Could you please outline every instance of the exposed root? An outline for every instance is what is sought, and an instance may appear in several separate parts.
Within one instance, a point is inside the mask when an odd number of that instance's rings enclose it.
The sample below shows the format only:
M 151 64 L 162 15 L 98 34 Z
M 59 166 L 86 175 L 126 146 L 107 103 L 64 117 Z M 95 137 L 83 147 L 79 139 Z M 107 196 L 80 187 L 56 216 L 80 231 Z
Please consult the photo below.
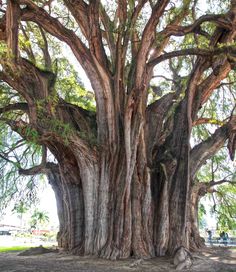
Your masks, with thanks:
M 117 247 L 109 245 L 108 245 L 104 247 L 101 251 L 99 255 L 99 257 L 112 260 L 115 260 L 120 257 L 120 251 Z
M 176 270 L 181 271 L 179 270 L 188 269 L 192 266 L 193 262 L 193 259 L 191 254 L 184 246 L 180 246 L 180 247 L 176 249 L 174 256 L 174 263 Z
M 139 266 L 139 265 L 143 263 L 143 259 L 140 259 L 136 260 L 128 266 L 131 268 L 134 268 Z
M 81 244 L 81 246 L 78 246 L 73 249 L 72 250 L 72 254 L 75 255 L 83 256 L 84 254 L 84 248 Z

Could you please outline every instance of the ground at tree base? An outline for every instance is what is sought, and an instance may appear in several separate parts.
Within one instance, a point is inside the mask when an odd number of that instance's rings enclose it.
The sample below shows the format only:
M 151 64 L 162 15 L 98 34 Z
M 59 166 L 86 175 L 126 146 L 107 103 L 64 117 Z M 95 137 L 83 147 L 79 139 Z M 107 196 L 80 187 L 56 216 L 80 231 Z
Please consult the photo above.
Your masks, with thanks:
M 114 261 L 110 261 L 102 259 L 83 257 L 68 255 L 64 253 L 51 253 L 32 256 L 18 256 L 19 252 L 9 253 L 0 253 L 0 272 L 25 272 L 29 271 L 36 272 L 83 272 L 129 272 L 135 271 L 142 272 L 147 272 L 176 271 L 173 264 L 171 264 L 171 258 L 163 257 L 138 261 L 133 259 Z M 194 254 L 194 265 L 189 269 L 183 271 L 214 272 L 236 272 L 236 250 L 232 249 L 215 247 L 216 248 L 206 249 L 202 253 Z

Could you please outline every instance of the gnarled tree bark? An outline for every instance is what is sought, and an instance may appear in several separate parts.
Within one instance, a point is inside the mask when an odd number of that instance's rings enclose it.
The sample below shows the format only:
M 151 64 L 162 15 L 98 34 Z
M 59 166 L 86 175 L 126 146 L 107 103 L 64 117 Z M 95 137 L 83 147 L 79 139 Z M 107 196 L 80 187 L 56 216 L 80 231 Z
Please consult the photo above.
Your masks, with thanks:
M 190 203 L 196 206 L 197 199 L 191 182 L 202 163 L 222 146 L 226 139 L 230 137 L 229 148 L 232 156 L 235 150 L 235 124 L 234 117 L 225 125 L 217 130 L 209 140 L 191 150 L 190 145 L 191 132 L 199 110 L 233 67 L 232 60 L 236 50 L 227 44 L 235 41 L 235 1 L 230 10 L 232 16 L 227 20 L 222 20 L 222 15 L 202 17 L 188 27 L 181 26 L 184 17 L 190 10 L 189 1 L 184 1 L 183 8 L 163 30 L 157 33 L 158 25 L 168 8 L 169 0 L 158 1 L 151 7 L 152 11 L 140 37 L 133 29 L 137 24 L 139 16 L 147 1 L 135 1 L 133 8 L 124 1 L 119 1 L 114 21 L 110 19 L 100 1 L 63 1 L 80 28 L 86 40 L 85 44 L 75 32 L 69 29 L 44 9 L 31 0 L 8 1 L 6 16 L 2 17 L 0 24 L 0 38 L 9 45 L 17 58 L 17 62 L 10 59 L 1 62 L 0 79 L 17 91 L 25 102 L 8 105 L 0 111 L 1 114 L 16 110 L 22 112 L 22 118 L 6 121 L 9 126 L 27 140 L 31 140 L 32 136 L 28 130 L 37 132 L 37 143 L 46 146 L 57 160 L 58 166 L 48 163 L 45 171 L 56 196 L 60 226 L 58 242 L 61 247 L 78 254 L 93 255 L 114 259 L 132 256 L 145 258 L 157 255 L 172 254 L 180 245 L 189 248 L 189 238 L 195 224 L 189 220 L 193 214 L 189 210 Z M 69 46 L 89 78 L 95 93 L 96 103 L 96 113 L 64 101 L 55 88 L 56 74 L 51 70 L 48 52 L 44 56 L 47 69 L 41 69 L 34 63 L 18 54 L 18 21 L 33 22 L 39 26 L 45 43 L 44 30 Z M 173 91 L 148 106 L 148 92 L 155 65 L 165 60 L 184 55 L 197 55 L 192 71 L 188 77 L 187 84 L 180 85 L 179 71 L 175 71 Z M 181 36 L 192 33 L 209 36 L 199 28 L 206 21 L 214 22 L 217 26 L 214 35 L 209 37 L 212 50 L 195 48 L 165 53 L 165 48 L 172 35 Z M 110 55 L 105 51 L 104 39 L 110 50 Z M 115 32 L 103 33 L 112 27 Z M 218 44 L 223 42 L 226 46 L 218 48 Z M 227 134 L 229 125 L 234 128 Z M 23 113 L 27 114 L 28 118 L 23 118 Z M 15 8 L 17 17 L 13 17 Z

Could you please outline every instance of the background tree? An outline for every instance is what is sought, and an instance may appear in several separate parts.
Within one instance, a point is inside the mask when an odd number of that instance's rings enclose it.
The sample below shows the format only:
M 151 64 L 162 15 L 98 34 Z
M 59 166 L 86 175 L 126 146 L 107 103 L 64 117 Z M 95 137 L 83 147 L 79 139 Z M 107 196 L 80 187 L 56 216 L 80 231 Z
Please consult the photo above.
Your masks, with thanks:
M 59 245 L 80 254 L 91 254 L 113 259 L 131 256 L 146 257 L 171 253 L 180 245 L 189 246 L 189 242 L 195 243 L 195 239 L 189 239 L 194 230 L 189 209 L 196 174 L 203 164 L 221 148 L 227 140 L 230 157 L 234 158 L 236 141 L 235 130 L 236 123 L 232 102 L 225 118 L 220 122 L 210 136 L 191 147 L 190 142 L 193 127 L 213 121 L 202 110 L 216 90 L 224 83 L 231 87 L 235 64 L 235 36 L 236 4 L 235 0 L 223 2 L 221 12 L 215 9 L 200 11 L 198 1 L 136 1 L 118 1 L 109 6 L 109 1 L 52 1 L 10 0 L 1 7 L 0 36 L 1 42 L 0 79 L 7 92 L 1 110 L 1 120 L 24 139 L 45 147 L 45 152 L 40 165 L 21 170 L 20 174 L 34 174 L 44 171 L 48 176 L 56 195 L 60 222 Z M 92 102 L 93 94 L 86 93 L 71 66 L 67 65 L 65 70 L 59 68 L 63 61 L 55 58 L 62 43 L 69 46 L 77 62 L 82 66 L 92 85 L 96 104 Z M 46 150 L 50 150 L 58 164 L 47 162 Z M 13 100 L 10 95 L 13 89 L 16 95 Z M 154 80 L 161 77 L 164 82 Z
M 191 210 L 190 214 L 192 224 L 192 233 L 191 233 L 194 238 L 194 243 L 192 243 L 192 247 L 195 248 L 204 244 L 204 242 L 201 238 L 199 232 L 199 225 L 202 229 L 204 227 L 200 225 L 199 219 L 204 218 L 204 214 L 206 214 L 206 210 L 204 206 L 205 201 L 201 201 L 207 199 L 208 211 L 210 207 L 211 213 L 215 214 L 218 224 L 218 228 L 221 224 L 225 225 L 225 219 L 228 218 L 229 226 L 233 226 L 236 221 L 234 217 L 235 201 L 235 184 L 236 186 L 235 177 L 235 170 L 232 164 L 229 163 L 229 158 L 227 153 L 226 148 L 223 148 L 215 154 L 211 159 L 207 160 L 205 164 L 201 168 L 198 172 L 193 184 L 191 198 Z M 207 228 L 206 224 L 204 228 Z
M 191 213 L 192 230 L 191 234 L 194 239 L 192 245 L 193 249 L 197 246 L 203 245 L 203 241 L 200 237 L 198 229 L 199 228 L 198 217 L 198 209 L 199 205 L 203 208 L 200 204 L 202 198 L 207 195 L 211 198 L 215 199 L 214 196 L 223 184 L 222 190 L 225 192 L 224 197 L 226 199 L 231 196 L 230 189 L 227 193 L 223 188 L 235 187 L 235 166 L 231 162 L 224 142 L 218 143 L 215 146 L 214 155 L 210 152 L 208 155 L 207 159 L 197 171 L 192 183 L 191 204 Z M 207 103 L 203 106 L 198 115 L 205 117 L 198 119 L 198 125 L 193 127 L 192 139 L 192 143 L 197 146 L 200 142 L 204 141 L 211 136 L 214 131 L 216 126 L 223 124 L 224 122 L 231 113 L 231 109 L 235 107 L 235 98 L 233 90 L 236 86 L 230 73 L 229 76 L 230 84 L 222 83 L 209 99 Z M 223 208 L 226 217 L 230 216 L 227 210 Z M 217 206 L 215 203 L 211 210 L 214 210 Z M 220 202 L 216 203 L 220 206 Z
M 45 211 L 41 211 L 37 209 L 35 209 L 31 217 L 30 223 L 31 221 L 31 227 L 33 228 L 37 228 L 35 229 L 39 230 L 39 228 L 45 226 L 43 225 L 46 225 L 44 224 L 49 222 L 49 217 L 47 212 Z
M 200 200 L 207 200 L 208 205 L 210 209 L 211 213 L 215 215 L 217 222 L 216 229 L 223 230 L 234 230 L 236 222 L 235 211 L 235 191 L 236 187 L 235 170 L 234 166 L 230 164 L 226 149 L 224 147 L 218 152 L 209 160 L 206 163 L 198 173 L 198 178 L 201 182 L 196 183 L 196 188 L 198 183 L 199 200 L 201 207 L 205 202 Z
M 1 178 L 0 187 L 0 217 L 5 215 L 5 211 L 9 208 L 10 201 L 14 203 L 13 211 L 17 211 L 22 208 L 24 210 L 29 208 L 32 204 L 37 202 L 37 190 L 41 187 L 38 180 L 37 181 L 36 176 L 25 176 L 19 175 L 19 171 L 23 168 L 31 167 L 40 163 L 41 151 L 41 147 L 28 143 L 17 134 L 12 131 L 1 121 L 0 146 L 0 161 L 1 167 L 0 174 Z
M 21 227 L 23 227 L 23 215 L 28 211 L 28 207 L 23 203 L 25 202 L 20 202 L 16 204 L 15 205 L 13 209 L 13 213 L 14 212 L 19 216 L 21 223 Z

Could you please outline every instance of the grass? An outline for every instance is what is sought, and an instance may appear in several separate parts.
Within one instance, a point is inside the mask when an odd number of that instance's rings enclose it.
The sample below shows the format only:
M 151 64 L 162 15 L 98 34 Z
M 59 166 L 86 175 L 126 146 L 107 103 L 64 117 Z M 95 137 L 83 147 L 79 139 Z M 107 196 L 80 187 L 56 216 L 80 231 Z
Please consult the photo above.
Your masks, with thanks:
M 13 246 L 11 247 L 0 247 L 0 252 L 4 252 L 17 251 L 25 250 L 30 248 L 31 247 L 23 246 Z

